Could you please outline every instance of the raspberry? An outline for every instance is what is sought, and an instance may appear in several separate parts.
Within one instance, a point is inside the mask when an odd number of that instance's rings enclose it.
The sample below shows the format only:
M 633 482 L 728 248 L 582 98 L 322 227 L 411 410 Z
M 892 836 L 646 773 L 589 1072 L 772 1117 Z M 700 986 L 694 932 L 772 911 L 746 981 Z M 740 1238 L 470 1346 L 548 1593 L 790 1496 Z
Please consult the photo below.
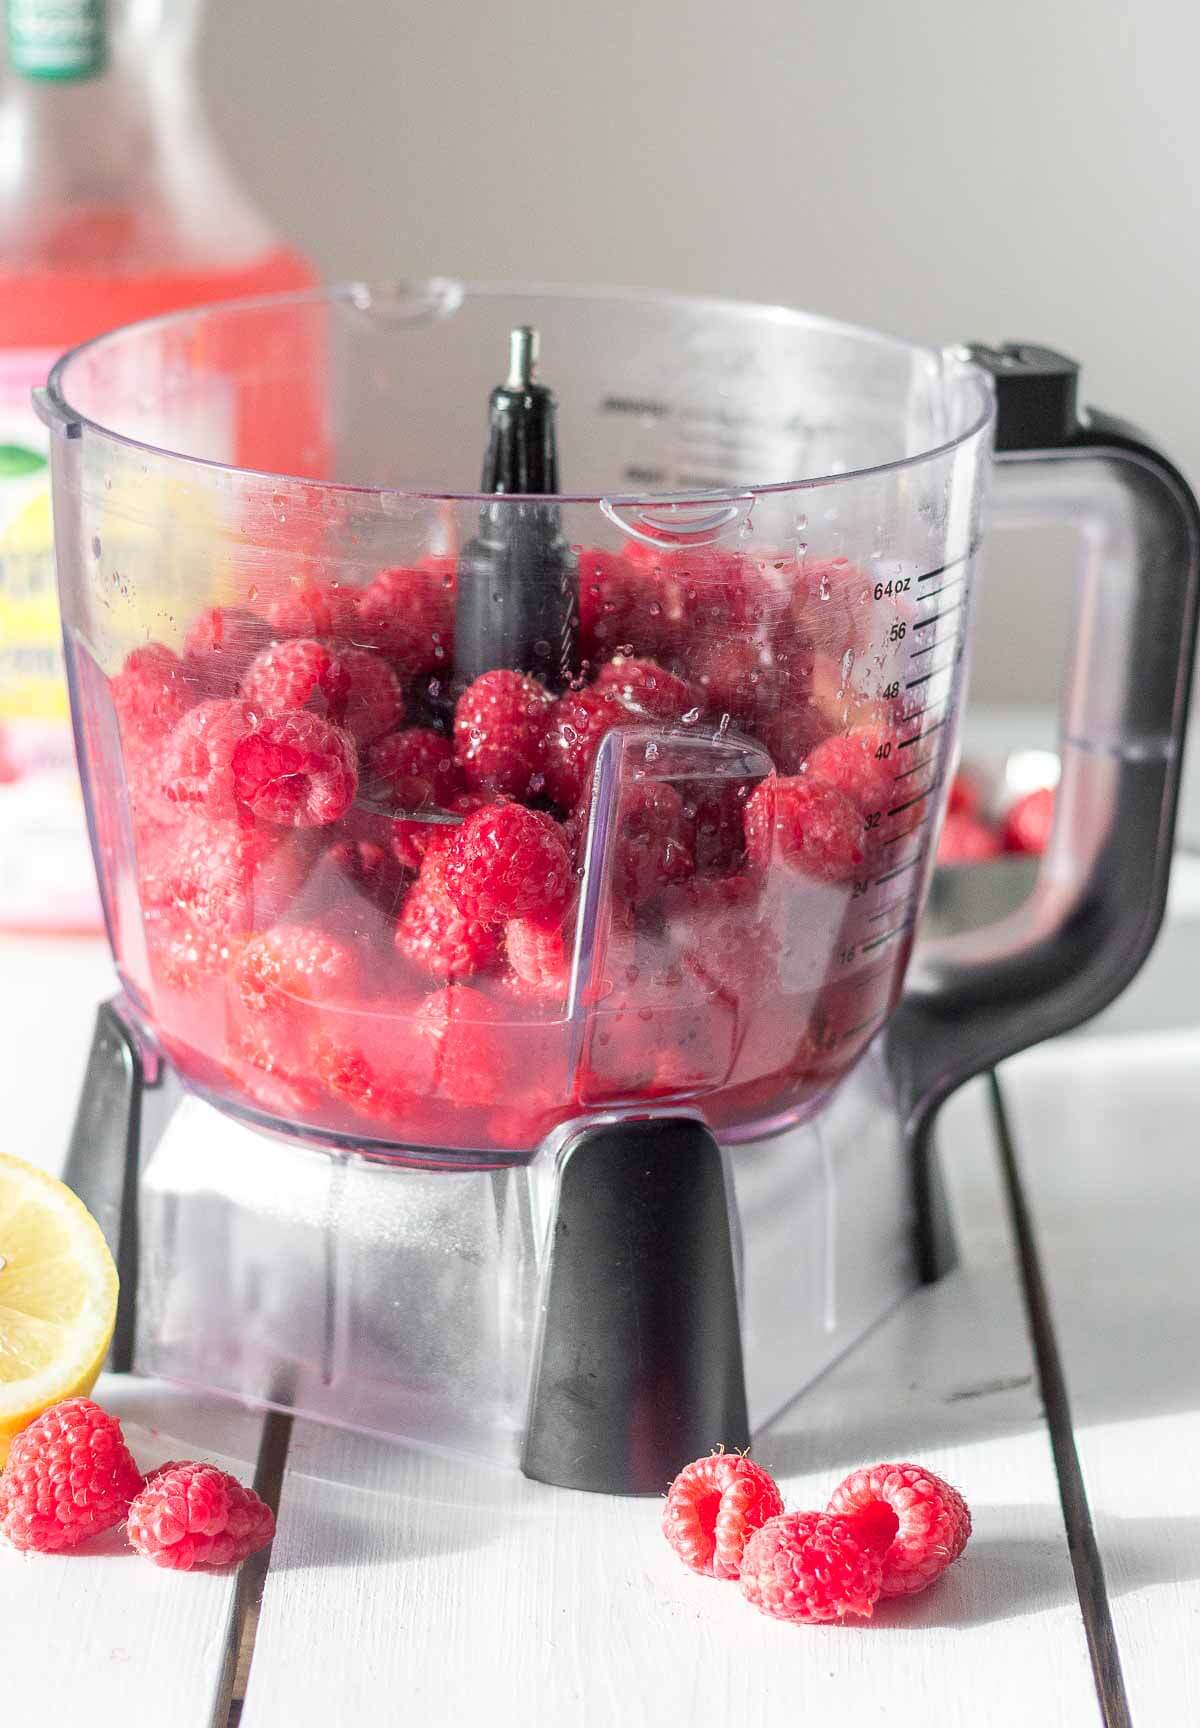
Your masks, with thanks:
M 454 601 L 452 563 L 440 559 L 427 567 L 383 569 L 358 596 L 354 639 L 387 655 L 404 676 L 447 672 L 452 662 Z
M 455 816 L 463 817 L 498 801 L 484 793 L 472 792 L 455 792 L 447 798 L 444 812 L 423 819 L 419 817 L 397 819 L 391 824 L 390 842 L 393 854 L 399 863 L 406 869 L 417 871 L 426 853 L 431 847 L 445 849 L 461 824 L 444 818 Z
M 703 705 L 714 714 L 728 714 L 741 720 L 751 720 L 760 712 L 772 711 L 775 706 L 771 699 L 776 687 L 772 668 L 755 641 L 743 636 L 724 636 L 699 640 L 691 647 L 687 656 L 688 673 L 701 695 Z
M 366 755 L 366 778 L 372 790 L 379 789 L 402 811 L 444 806 L 457 788 L 457 770 L 451 745 L 447 739 L 428 728 L 412 727 L 382 738 L 371 746 Z
M 207 979 L 224 973 L 239 951 L 240 938 L 224 929 L 209 927 L 173 909 L 147 910 L 144 920 L 148 957 L 153 978 L 163 988 L 177 992 L 192 993 Z
M 747 801 L 744 815 L 747 853 L 753 868 L 766 870 L 776 851 L 785 865 L 817 881 L 834 883 L 849 879 L 865 862 L 865 826 L 860 810 L 842 791 L 799 777 L 771 776 L 758 785 Z
M 978 817 L 980 813 L 981 801 L 980 789 L 973 776 L 964 771 L 959 771 L 953 777 L 948 793 L 947 812 L 951 815 L 963 815 Z
M 509 965 L 520 985 L 515 994 L 564 1000 L 568 988 L 573 941 L 573 930 L 560 915 L 544 919 L 535 915 L 508 920 L 504 928 L 504 946 Z
M 998 856 L 1003 849 L 999 836 L 975 816 L 961 811 L 948 813 L 943 824 L 935 859 L 940 866 L 951 866 L 981 862 Z
M 433 1082 L 433 1053 L 415 1030 L 420 997 L 390 994 L 382 1011 L 352 999 L 323 1006 L 320 1031 L 311 1048 L 315 1072 L 331 1098 L 370 1122 L 396 1132 L 411 1115 L 415 1100 L 427 1095 Z
M 881 1592 L 882 1564 L 879 1554 L 861 1541 L 851 1520 L 814 1512 L 797 1512 L 771 1518 L 745 1545 L 740 1572 L 741 1590 L 748 1601 L 766 1615 L 783 1620 L 811 1624 L 841 1621 L 851 1614 L 870 1619 Z
M 426 850 L 418 875 L 397 921 L 395 940 L 397 952 L 426 975 L 444 979 L 460 979 L 486 969 L 498 957 L 498 933 L 487 924 L 463 914 L 449 895 L 446 878 L 447 852 L 442 846 Z
M 359 745 L 366 745 L 390 732 L 404 717 L 404 699 L 400 681 L 392 667 L 379 655 L 360 648 L 348 647 L 339 650 L 336 663 L 347 680 L 347 692 L 343 709 L 334 717 Z
M 463 915 L 489 924 L 536 914 L 551 914 L 565 902 L 573 877 L 571 860 L 562 831 L 553 818 L 515 803 L 496 803 L 475 812 L 455 831 L 446 852 L 445 879 L 447 894 Z
M 619 555 L 599 548 L 578 549 L 581 650 L 586 658 L 595 661 L 620 651 L 652 656 L 665 641 L 666 625 L 659 582 L 653 569 L 640 568 Z
M 19 1550 L 52 1553 L 71 1548 L 123 1521 L 141 1485 L 141 1475 L 124 1441 L 119 1423 L 88 1398 L 75 1398 L 51 1407 L 14 1439 L 0 1483 L 0 1533 Z
M 940 1478 L 912 1463 L 885 1463 L 851 1473 L 832 1494 L 828 1511 L 847 1521 L 859 1542 L 870 1547 L 881 1557 L 883 1597 L 889 1597 L 923 1590 L 962 1554 L 971 1532 L 970 1512 L 961 1494 Z
M 213 816 L 235 817 L 236 811 L 231 764 L 235 745 L 257 724 L 258 712 L 245 701 L 212 699 L 201 702 L 182 716 L 164 743 L 161 759 L 161 790 L 166 799 L 177 806 L 194 806 Z
M 886 812 L 896 787 L 895 741 L 883 727 L 859 726 L 842 735 L 830 736 L 817 745 L 808 758 L 807 771 L 809 778 L 838 789 L 852 799 L 863 812 Z
M 433 1092 L 459 1107 L 485 1106 L 505 1101 L 511 1094 L 516 1067 L 506 1035 L 508 1019 L 501 1008 L 478 990 L 457 982 L 428 996 L 418 1009 L 413 1029 L 433 1053 Z
M 235 797 L 250 813 L 272 823 L 302 827 L 325 825 L 340 818 L 352 804 L 357 786 L 357 754 L 351 737 L 316 714 L 291 711 L 268 715 L 254 732 L 240 740 L 233 751 L 232 766 Z
M 129 652 L 120 671 L 110 682 L 110 692 L 118 718 L 124 745 L 156 746 L 175 725 L 191 701 L 184 665 L 170 649 L 159 643 L 152 643 Z
M 520 799 L 538 793 L 544 781 L 546 732 L 552 708 L 551 695 L 537 681 L 519 672 L 501 669 L 480 675 L 463 693 L 456 706 L 454 721 L 454 752 L 464 780 L 471 789 L 507 793 Z
M 307 638 L 294 638 L 275 644 L 261 652 L 250 664 L 242 681 L 241 696 L 262 714 L 273 714 L 281 711 L 306 709 L 338 721 L 345 711 L 350 689 L 350 678 L 338 657 L 323 643 Z
M 1004 851 L 1040 855 L 1046 850 L 1052 830 L 1055 802 L 1054 789 L 1040 788 L 1021 797 L 1011 806 L 1004 820 L 1001 838 Z
M 359 983 L 359 959 L 356 951 L 344 942 L 316 927 L 297 925 L 279 925 L 263 934 L 252 937 L 240 954 L 235 970 L 236 987 L 243 1005 L 253 1013 L 285 1019 L 296 1004 L 320 1002 L 355 991 Z
M 280 918 L 300 885 L 305 866 L 304 856 L 273 829 L 244 829 L 234 822 L 214 820 L 199 811 L 189 813 L 176 828 L 163 830 L 151 846 L 139 850 L 139 893 L 143 909 L 167 909 L 181 915 L 195 927 L 211 932 L 244 932 Z
M 128 1534 L 131 1547 L 158 1566 L 179 1571 L 239 1564 L 272 1541 L 276 1525 L 272 1511 L 253 1491 L 210 1463 L 172 1462 L 151 1473 L 129 1509 Z
M 237 607 L 214 607 L 199 614 L 190 627 L 185 638 L 183 662 L 189 676 L 213 696 L 229 697 L 236 690 L 251 661 L 270 641 L 270 631 L 264 620 L 250 609 Z
M 662 1520 L 663 1533 L 676 1554 L 693 1571 L 722 1580 L 736 1579 L 740 1575 L 743 1553 L 749 1536 L 783 1511 L 783 1502 L 773 1478 L 750 1458 L 739 1454 L 719 1452 L 691 1463 L 674 1480 L 668 1492 Z
M 315 638 L 348 639 L 353 637 L 356 617 L 353 593 L 334 585 L 313 582 L 285 590 L 272 601 L 267 610 L 270 633 L 278 640 L 303 637 Z
M 611 694 L 626 705 L 663 720 L 679 720 L 693 711 L 698 719 L 702 698 L 687 682 L 649 659 L 618 655 L 599 669 L 592 686 L 607 695 Z
M 614 727 L 636 725 L 639 717 L 608 693 L 593 688 L 565 694 L 554 703 L 549 715 L 545 737 L 544 775 L 546 789 L 552 799 L 564 810 L 573 810 L 588 787 L 597 750 L 604 735 Z
M 613 843 L 613 892 L 632 907 L 648 903 L 664 885 L 686 879 L 694 873 L 694 831 L 679 793 L 666 782 L 633 781 L 623 787 Z

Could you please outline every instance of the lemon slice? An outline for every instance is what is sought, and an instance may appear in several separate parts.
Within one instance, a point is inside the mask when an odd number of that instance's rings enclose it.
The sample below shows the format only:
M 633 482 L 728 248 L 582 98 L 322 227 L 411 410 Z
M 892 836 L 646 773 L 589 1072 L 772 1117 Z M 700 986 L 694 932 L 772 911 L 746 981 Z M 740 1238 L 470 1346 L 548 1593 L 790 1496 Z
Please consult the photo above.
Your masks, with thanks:
M 115 1327 L 118 1274 L 101 1230 L 78 1197 L 62 1183 L 18 1159 L 0 1153 L 0 1466 L 5 1462 L 10 1440 L 53 1403 L 90 1392 L 100 1372 Z

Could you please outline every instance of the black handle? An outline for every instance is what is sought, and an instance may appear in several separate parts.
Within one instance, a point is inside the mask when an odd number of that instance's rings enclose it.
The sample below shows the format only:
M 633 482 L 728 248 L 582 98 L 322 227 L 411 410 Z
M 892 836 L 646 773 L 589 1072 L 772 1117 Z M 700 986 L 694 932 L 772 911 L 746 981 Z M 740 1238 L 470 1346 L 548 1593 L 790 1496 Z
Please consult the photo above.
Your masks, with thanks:
M 1086 515 L 1091 543 L 1086 597 L 1064 691 L 1060 751 L 1062 763 L 1054 832 L 1031 898 L 1010 920 L 918 952 L 909 989 L 888 1030 L 887 1048 L 914 1160 L 920 1201 L 930 1196 L 929 1135 L 936 1108 L 964 1081 L 1017 1051 L 1071 1029 L 1107 1006 L 1136 974 L 1155 940 L 1165 907 L 1192 674 L 1200 583 L 1200 507 L 1179 471 L 1131 426 L 1095 411 L 1075 418 L 1075 364 L 1045 349 L 1017 345 L 971 352 L 996 378 L 998 406 L 997 482 L 1015 478 L 1022 519 Z M 932 1229 L 922 1246 L 928 1276 L 941 1269 Z

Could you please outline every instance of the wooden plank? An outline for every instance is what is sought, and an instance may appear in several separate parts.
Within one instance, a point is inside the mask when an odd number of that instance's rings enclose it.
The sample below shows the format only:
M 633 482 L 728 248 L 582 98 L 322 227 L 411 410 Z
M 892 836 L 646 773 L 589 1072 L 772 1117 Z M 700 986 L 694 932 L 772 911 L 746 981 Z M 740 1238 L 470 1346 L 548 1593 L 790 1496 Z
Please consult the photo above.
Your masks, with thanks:
M 3 1670 L 2 1720 L 16 1728 L 44 1719 L 48 1706 L 57 1718 L 86 1720 L 95 1728 L 126 1728 L 135 1723 L 169 1721 L 173 1728 L 224 1728 L 237 1593 L 237 1574 L 177 1575 L 159 1570 L 132 1553 L 119 1530 L 71 1556 L 21 1556 L 0 1541 L 0 1664 Z M 101 942 L 4 939 L 0 944 L 0 1050 L 0 1119 L 4 1124 L 3 1148 L 56 1172 L 64 1160 L 97 1003 L 115 988 L 111 962 Z M 126 1377 L 103 1376 L 94 1396 L 121 1419 L 134 1456 L 145 1469 L 172 1457 L 208 1457 L 248 1482 L 253 1474 L 263 1427 L 261 1415 L 209 1397 Z
M 1197 1121 L 1200 1028 L 1184 1026 L 1147 1035 L 1096 1035 L 1040 1050 L 1005 1066 L 1002 1085 L 1065 1373 L 1077 1449 L 1089 1501 L 1133 1720 L 1145 1724 L 1193 1722 L 1200 1713 L 1200 1531 L 1195 1472 L 1200 1443 L 1200 1262 L 1196 1247 L 1200 1197 Z
M 772 1426 L 755 1451 L 778 1472 L 790 1504 L 820 1504 L 841 1475 L 860 1462 L 912 1455 L 961 1484 L 975 1508 L 976 1532 L 967 1560 L 926 1597 L 882 1608 L 871 1628 L 794 1628 L 769 1622 L 744 1606 L 737 1589 L 687 1575 L 658 1535 L 658 1503 L 574 1494 L 331 1429 L 297 1424 L 285 1478 L 278 1538 L 263 1605 L 242 1728 L 273 1728 L 281 1722 L 371 1722 L 401 1718 L 431 1725 L 479 1721 L 718 1725 L 728 1728 L 827 1720 L 951 1725 L 1030 1721 L 1094 1725 L 1097 1707 L 1004 1219 L 997 1166 L 979 1092 L 954 1102 L 944 1124 L 952 1199 L 964 1247 L 964 1264 L 939 1286 L 913 1297 Z

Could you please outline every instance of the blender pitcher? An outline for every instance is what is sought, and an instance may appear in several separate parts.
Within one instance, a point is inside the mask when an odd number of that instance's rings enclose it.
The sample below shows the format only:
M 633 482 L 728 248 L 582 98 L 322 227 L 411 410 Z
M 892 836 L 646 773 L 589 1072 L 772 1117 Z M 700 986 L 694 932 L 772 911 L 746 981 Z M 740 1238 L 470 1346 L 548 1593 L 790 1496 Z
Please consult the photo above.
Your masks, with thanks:
M 1076 410 L 1074 364 L 1041 348 L 928 350 L 783 309 L 664 297 L 476 287 L 444 281 L 283 297 L 177 315 L 101 337 L 62 359 L 39 403 L 52 436 L 55 527 L 73 714 L 94 852 L 122 995 L 101 1011 L 70 1172 L 109 1234 L 122 1269 L 120 1363 L 374 1431 L 520 1464 L 531 1476 L 579 1487 L 648 1491 L 717 1440 L 738 1446 L 948 1252 L 935 1203 L 928 1131 L 938 1104 L 969 1075 L 1094 1013 L 1126 984 L 1150 948 L 1164 904 L 1195 628 L 1198 517 L 1184 480 L 1126 425 Z M 1054 833 L 1032 899 L 1004 925 L 913 951 L 956 746 L 988 480 L 995 522 L 1073 522 L 1081 545 L 1078 615 L 1062 704 L 1062 775 Z

